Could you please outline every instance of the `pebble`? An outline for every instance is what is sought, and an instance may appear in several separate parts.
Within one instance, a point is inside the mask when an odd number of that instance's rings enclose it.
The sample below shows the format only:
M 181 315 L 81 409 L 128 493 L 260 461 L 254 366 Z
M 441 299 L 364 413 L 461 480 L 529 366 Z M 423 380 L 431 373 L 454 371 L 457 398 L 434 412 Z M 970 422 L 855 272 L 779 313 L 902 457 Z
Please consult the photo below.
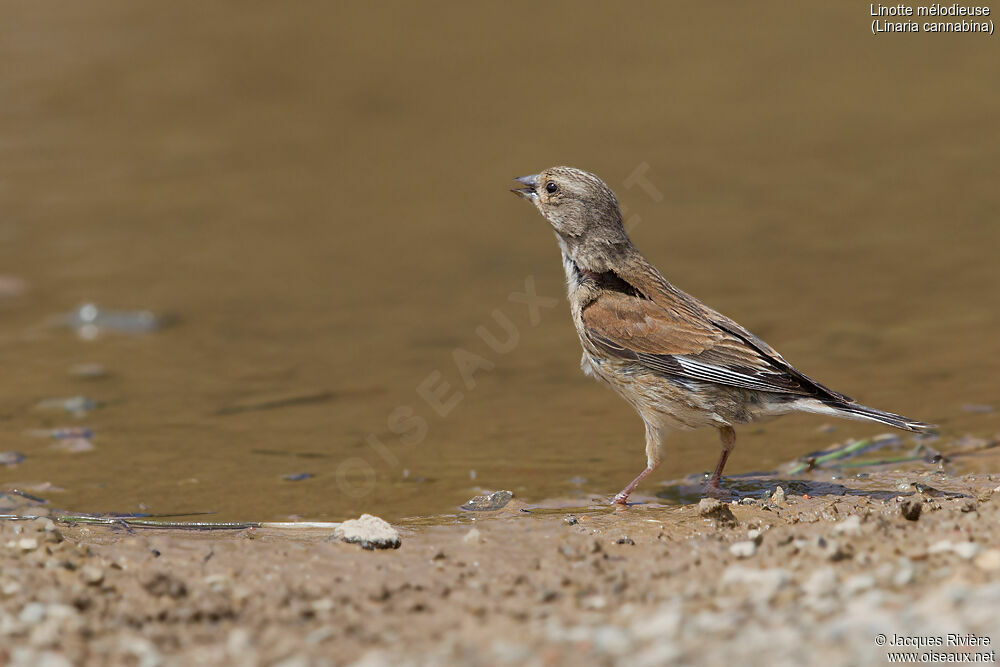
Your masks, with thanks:
M 25 456 L 19 452 L 15 451 L 5 451 L 0 453 L 0 465 L 9 466 L 19 464 L 25 460 Z
M 785 503 L 786 499 L 786 495 L 784 490 L 781 486 L 777 486 L 775 490 L 772 494 L 770 500 L 771 504 L 776 505 L 781 505 Z
M 734 556 L 741 559 L 751 557 L 755 555 L 757 550 L 757 544 L 753 541 L 743 541 L 732 544 L 729 548 L 730 553 Z
M 711 498 L 703 498 L 698 505 L 698 514 L 703 517 L 712 519 L 716 521 L 718 525 L 729 526 L 734 526 L 737 522 L 728 504 L 723 503 L 717 499 Z
M 494 511 L 502 508 L 510 502 L 514 495 L 511 491 L 505 490 L 501 490 L 495 492 L 474 497 L 461 506 L 461 509 L 468 511 Z
M 994 572 L 1000 570 L 1000 549 L 992 548 L 981 553 L 975 558 L 974 563 L 977 567 L 985 571 Z
M 955 544 L 952 548 L 953 553 L 966 560 L 970 560 L 979 554 L 982 550 L 982 546 L 974 542 L 964 541 Z
M 823 597 L 834 594 L 838 587 L 838 582 L 836 571 L 831 567 L 824 567 L 813 572 L 802 586 L 804 592 L 814 597 Z
M 30 602 L 22 608 L 18 618 L 21 622 L 27 625 L 33 625 L 39 623 L 45 618 L 46 612 L 46 608 L 44 604 L 37 602 Z
M 672 638 L 677 636 L 682 626 L 684 617 L 682 606 L 679 599 L 675 598 L 662 605 L 659 609 L 648 615 L 640 615 L 632 627 L 632 633 L 638 640 L 649 640 L 664 637 Z M 728 571 L 738 566 L 732 566 Z
M 861 521 L 859 516 L 855 515 L 851 515 L 834 525 L 833 529 L 834 533 L 840 534 L 853 535 L 861 534 Z
M 32 551 L 38 548 L 39 544 L 37 539 L 33 537 L 25 537 L 18 540 L 17 546 L 23 551 Z
M 469 544 L 479 544 L 482 540 L 480 531 L 477 528 L 473 527 L 462 538 L 464 543 Z
M 101 568 L 93 565 L 87 565 L 80 569 L 80 575 L 82 580 L 89 585 L 99 585 L 104 579 L 104 573 Z
M 843 585 L 843 590 L 846 595 L 855 595 L 875 587 L 877 582 L 874 576 L 867 574 L 859 574 L 851 577 L 846 580 Z
M 923 503 L 919 500 L 905 500 L 901 506 L 901 515 L 907 520 L 912 521 L 916 521 L 919 519 L 922 509 Z
M 723 572 L 722 581 L 724 585 L 740 584 L 745 586 L 752 591 L 755 598 L 765 601 L 771 600 L 779 590 L 791 581 L 791 576 L 787 570 L 777 568 L 767 569 L 759 569 L 747 567 L 740 565 L 731 565 Z
M 911 560 L 904 558 L 899 561 L 898 567 L 892 578 L 893 584 L 898 587 L 904 586 L 909 584 L 914 580 L 915 574 L 915 569 Z
M 390 524 L 382 519 L 369 514 L 363 514 L 360 518 L 342 522 L 334 531 L 334 537 L 346 542 L 359 544 L 365 550 L 383 549 L 395 549 L 400 547 L 401 541 L 399 534 Z
M 617 655 L 624 655 L 628 653 L 631 648 L 631 642 L 629 638 L 623 630 L 610 624 L 598 628 L 591 639 L 596 649 L 606 654 Z

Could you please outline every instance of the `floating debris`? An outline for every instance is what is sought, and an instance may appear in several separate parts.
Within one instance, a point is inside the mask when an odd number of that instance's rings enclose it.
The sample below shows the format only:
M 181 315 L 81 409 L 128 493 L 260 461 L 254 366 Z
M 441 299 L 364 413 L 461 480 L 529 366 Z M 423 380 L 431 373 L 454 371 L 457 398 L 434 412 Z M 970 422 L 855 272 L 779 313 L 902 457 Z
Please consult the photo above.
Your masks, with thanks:
M 7 275 L 0 275 L 0 298 L 13 298 L 23 295 L 27 288 L 27 282 L 19 277 Z
M 237 414 L 253 411 L 267 410 L 306 404 L 324 402 L 332 399 L 335 395 L 333 391 L 327 390 L 313 391 L 257 397 L 225 406 L 216 411 L 217 416 Z
M 994 407 L 986 404 L 962 404 L 961 409 L 965 412 L 979 414 L 988 414 L 994 412 Z
M 506 490 L 501 490 L 492 493 L 476 496 L 460 506 L 460 509 L 468 511 L 493 511 L 501 509 L 507 505 L 512 499 L 514 494 L 510 491 Z
M 79 395 L 66 398 L 50 398 L 41 400 L 36 406 L 36 408 L 46 410 L 61 410 L 72 414 L 79 417 L 99 407 L 100 403 L 85 396 Z
M 21 490 L 15 489 L 0 490 L 0 511 L 5 512 L 20 510 L 27 507 L 37 508 L 38 506 L 46 504 L 47 501 L 43 498 L 31 495 Z
M 5 466 L 9 466 L 16 465 L 24 461 L 25 457 L 22 453 L 14 451 L 5 451 L 0 453 L 0 465 Z
M 354 519 L 343 522 L 335 529 L 333 537 L 346 542 L 359 544 L 365 550 L 383 549 L 396 549 L 400 547 L 401 541 L 398 532 L 387 522 L 382 519 L 369 514 L 362 514 L 358 519 Z
M 49 438 L 61 440 L 74 439 L 93 439 L 94 433 L 90 428 L 83 426 L 77 427 L 64 427 L 49 429 L 36 429 L 27 431 L 26 434 L 32 437 L 43 438 Z
M 102 365 L 98 363 L 82 363 L 73 365 L 69 368 L 68 372 L 70 376 L 77 379 L 90 380 L 102 379 L 107 378 L 109 374 L 106 368 Z
M 304 473 L 286 474 L 281 478 L 287 481 L 301 481 L 309 479 L 315 476 L 313 475 L 315 474 L 309 473 L 302 472 Z
M 282 456 L 313 459 L 320 458 L 329 458 L 328 454 L 304 451 L 305 452 L 292 452 L 264 449 L 254 449 L 249 451 L 253 454 L 272 456 Z
M 787 467 L 788 474 L 797 474 L 818 469 L 853 468 L 918 461 L 929 463 L 938 463 L 946 459 L 941 453 L 929 445 L 927 439 L 919 439 L 915 445 L 909 446 L 905 445 L 903 438 L 896 434 L 882 434 L 869 439 L 853 440 L 826 450 L 811 453 L 801 457 Z M 897 451 L 905 448 L 904 453 L 896 456 L 889 456 L 876 459 L 865 459 L 855 460 L 859 455 L 882 448 Z
M 1000 438 L 996 437 L 990 438 L 980 438 L 967 434 L 955 440 L 952 444 L 954 450 L 949 451 L 949 456 L 961 455 L 992 448 L 1000 445 Z
M 68 439 L 60 439 L 49 448 L 51 449 L 71 453 L 80 453 L 92 451 L 96 448 L 88 438 L 70 438 Z
M 133 310 L 135 311 L 101 309 L 95 303 L 85 303 L 67 314 L 55 318 L 55 323 L 75 330 L 80 337 L 86 340 L 92 340 L 107 332 L 119 333 L 131 335 L 145 334 L 160 330 L 167 324 L 168 318 L 156 314 L 147 310 Z

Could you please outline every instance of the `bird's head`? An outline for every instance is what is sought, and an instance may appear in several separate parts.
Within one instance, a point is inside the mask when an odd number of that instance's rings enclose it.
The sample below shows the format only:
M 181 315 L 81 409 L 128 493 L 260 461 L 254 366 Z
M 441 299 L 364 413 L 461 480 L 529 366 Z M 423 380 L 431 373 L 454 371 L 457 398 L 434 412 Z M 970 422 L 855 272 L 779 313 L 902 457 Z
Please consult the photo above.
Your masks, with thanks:
M 583 246 L 596 250 L 598 246 L 629 243 L 623 224 L 618 202 L 612 190 L 599 178 L 593 174 L 571 167 L 559 166 L 547 169 L 537 174 L 516 178 L 524 187 L 511 190 L 516 194 L 533 203 L 552 227 L 571 255 L 575 255 L 574 249 Z

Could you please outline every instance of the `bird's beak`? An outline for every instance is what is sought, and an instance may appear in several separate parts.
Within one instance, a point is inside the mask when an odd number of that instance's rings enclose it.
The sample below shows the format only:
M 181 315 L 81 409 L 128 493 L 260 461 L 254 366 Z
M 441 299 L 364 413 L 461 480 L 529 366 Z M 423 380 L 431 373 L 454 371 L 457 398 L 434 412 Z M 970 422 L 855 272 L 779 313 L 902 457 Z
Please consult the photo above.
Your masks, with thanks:
M 538 175 L 532 175 L 528 176 L 518 177 L 514 179 L 527 187 L 513 189 L 510 191 L 529 201 L 535 201 L 537 198 L 536 186 L 538 181 Z

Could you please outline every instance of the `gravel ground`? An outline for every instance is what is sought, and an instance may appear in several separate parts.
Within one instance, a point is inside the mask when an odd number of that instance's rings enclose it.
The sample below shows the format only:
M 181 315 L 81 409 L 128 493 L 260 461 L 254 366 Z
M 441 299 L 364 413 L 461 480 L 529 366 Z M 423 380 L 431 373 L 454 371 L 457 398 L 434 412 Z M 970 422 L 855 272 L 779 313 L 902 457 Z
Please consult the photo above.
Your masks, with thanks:
M 806 497 L 789 492 L 766 500 L 675 506 L 647 504 L 616 510 L 599 506 L 575 513 L 512 502 L 498 511 L 469 514 L 440 526 L 427 521 L 397 525 L 403 541 L 399 549 L 369 550 L 314 532 L 294 535 L 254 528 L 228 534 L 70 526 L 47 519 L 0 522 L 0 665 L 112 664 L 383 665 L 660 665 L 664 664 L 823 665 L 886 664 L 888 647 L 876 645 L 877 635 L 946 637 L 949 632 L 989 639 L 990 646 L 899 648 L 918 651 L 991 652 L 1000 635 L 1000 475 L 871 474 L 862 490 L 842 489 L 843 494 Z

